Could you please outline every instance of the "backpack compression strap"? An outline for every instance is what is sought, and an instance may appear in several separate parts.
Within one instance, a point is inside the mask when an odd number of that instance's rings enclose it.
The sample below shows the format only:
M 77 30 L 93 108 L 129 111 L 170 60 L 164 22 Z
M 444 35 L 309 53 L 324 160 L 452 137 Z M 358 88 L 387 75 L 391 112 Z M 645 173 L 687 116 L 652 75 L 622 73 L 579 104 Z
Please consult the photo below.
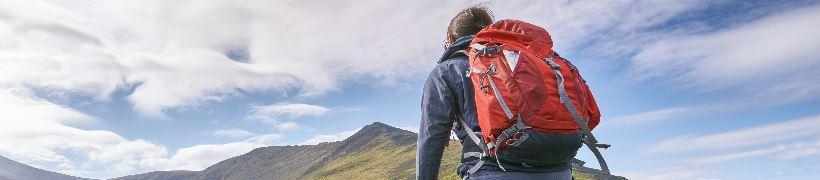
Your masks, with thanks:
M 458 117 L 462 127 L 465 129 L 468 136 L 482 151 L 478 156 L 479 160 L 474 166 L 467 171 L 467 175 L 472 174 L 479 170 L 483 165 L 485 163 L 485 159 L 487 156 L 487 149 L 483 144 L 482 140 L 475 134 L 476 132 L 471 129 L 461 117 Z M 466 157 L 475 156 L 476 152 L 468 152 L 464 154 L 465 159 Z
M 501 164 L 497 154 L 499 150 L 500 144 L 506 141 L 512 137 L 518 132 L 522 130 L 532 128 L 522 123 L 521 114 L 514 115 L 500 93 L 498 88 L 492 76 L 497 73 L 494 65 L 490 65 L 487 71 L 482 71 L 470 68 L 467 76 L 469 77 L 471 73 L 476 73 L 477 75 L 486 76 L 494 95 L 506 116 L 510 120 L 516 119 L 516 123 L 502 132 L 496 140 L 496 142 L 488 142 L 485 147 L 483 141 L 476 136 L 469 127 L 464 126 L 470 136 L 477 145 L 482 148 L 483 153 L 480 161 L 468 171 L 468 175 L 477 171 L 483 164 L 486 157 L 489 156 L 488 149 L 493 149 L 493 155 L 499 168 L 503 171 L 507 171 Z M 480 44 L 473 44 L 469 47 L 476 49 L 478 55 L 483 56 L 495 53 L 501 52 L 499 45 L 487 47 Z M 459 119 L 463 122 L 463 120 Z
M 597 148 L 607 148 L 611 145 L 605 144 L 599 144 L 597 140 L 593 135 L 582 118 L 577 110 L 570 100 L 566 92 L 564 85 L 564 80 L 561 74 L 560 70 L 560 66 L 554 62 L 552 57 L 543 59 L 550 65 L 554 72 L 558 83 L 558 87 L 560 98 L 561 103 L 565 105 L 565 106 L 572 116 L 575 122 L 577 123 L 585 137 L 582 140 L 593 153 L 598 161 L 602 171 L 607 175 L 610 175 L 610 172 L 606 163 L 603 157 L 600 152 Z

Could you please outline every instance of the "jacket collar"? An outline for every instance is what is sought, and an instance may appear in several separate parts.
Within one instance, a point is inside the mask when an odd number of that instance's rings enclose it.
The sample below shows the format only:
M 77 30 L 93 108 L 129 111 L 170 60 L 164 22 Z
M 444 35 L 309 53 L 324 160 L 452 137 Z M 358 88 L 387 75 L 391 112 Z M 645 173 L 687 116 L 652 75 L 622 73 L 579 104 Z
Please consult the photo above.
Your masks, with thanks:
M 456 40 L 453 44 L 448 47 L 440 58 L 437 63 L 441 63 L 447 60 L 454 53 L 460 50 L 464 50 L 468 48 L 474 36 L 470 35 L 472 36 L 468 36 L 462 37 Z

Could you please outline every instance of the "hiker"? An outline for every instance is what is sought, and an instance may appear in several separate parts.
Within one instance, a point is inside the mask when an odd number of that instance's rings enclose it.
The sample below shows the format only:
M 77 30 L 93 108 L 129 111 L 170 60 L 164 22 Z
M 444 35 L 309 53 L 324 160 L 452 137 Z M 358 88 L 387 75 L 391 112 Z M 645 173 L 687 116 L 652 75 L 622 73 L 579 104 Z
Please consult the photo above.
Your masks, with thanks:
M 421 104 L 421 120 L 417 147 L 416 172 L 417 179 L 437 179 L 444 149 L 448 143 L 451 129 L 462 142 L 461 164 L 457 169 L 458 175 L 465 179 L 572 179 L 570 160 L 574 157 L 583 142 L 588 144 L 602 163 L 602 168 L 608 173 L 605 163 L 596 148 L 605 148 L 609 145 L 598 144 L 589 130 L 598 125 L 600 114 L 591 93 L 575 67 L 552 51 L 552 41 L 545 29 L 521 21 L 505 20 L 494 23 L 492 14 L 485 7 L 475 6 L 461 11 L 451 20 L 446 33 L 445 50 L 437 65 L 430 73 L 425 83 Z M 516 70 L 517 87 L 528 91 L 512 91 L 512 70 Z M 478 44 L 474 39 L 484 42 L 510 42 L 504 46 L 492 43 Z M 522 38 L 528 41 L 519 42 Z

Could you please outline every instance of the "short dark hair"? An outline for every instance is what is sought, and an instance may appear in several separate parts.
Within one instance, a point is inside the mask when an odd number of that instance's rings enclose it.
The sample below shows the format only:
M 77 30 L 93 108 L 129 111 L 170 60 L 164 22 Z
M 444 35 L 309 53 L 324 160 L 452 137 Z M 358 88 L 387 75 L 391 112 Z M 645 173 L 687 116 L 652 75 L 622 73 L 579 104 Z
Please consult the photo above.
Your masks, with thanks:
M 462 37 L 473 35 L 477 34 L 480 30 L 489 25 L 493 23 L 493 17 L 491 12 L 485 7 L 480 5 L 476 5 L 465 9 L 459 12 L 456 16 L 451 19 L 447 32 L 447 36 L 449 41 L 454 41 Z

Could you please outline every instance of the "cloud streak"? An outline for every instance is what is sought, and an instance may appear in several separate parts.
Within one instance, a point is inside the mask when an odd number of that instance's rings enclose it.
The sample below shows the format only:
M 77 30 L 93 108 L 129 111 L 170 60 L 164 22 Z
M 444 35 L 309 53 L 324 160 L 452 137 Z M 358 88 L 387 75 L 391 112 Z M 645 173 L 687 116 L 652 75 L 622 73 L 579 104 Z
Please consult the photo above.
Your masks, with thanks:
M 800 142 L 788 144 L 781 144 L 770 147 L 729 153 L 703 157 L 688 159 L 684 161 L 694 164 L 703 165 L 719 164 L 731 161 L 759 157 L 767 157 L 771 160 L 775 160 L 784 161 L 793 160 L 798 158 L 812 156 L 820 153 L 820 141 L 814 142 Z
M 778 142 L 816 135 L 820 135 L 820 131 L 816 131 L 813 127 L 820 127 L 820 115 L 813 115 L 807 117 L 751 127 L 733 130 L 721 133 L 702 135 L 686 135 L 664 140 L 651 146 L 648 151 L 651 152 L 682 152 L 712 150 L 739 148 Z
M 8 73 L 0 76 L 0 85 L 51 89 L 88 94 L 105 101 L 114 92 L 133 86 L 133 92 L 126 97 L 140 114 L 152 117 L 166 117 L 166 111 L 181 106 L 192 106 L 222 101 L 242 92 L 278 91 L 287 96 L 315 97 L 339 88 L 343 83 L 362 79 L 375 80 L 373 84 L 395 84 L 407 79 L 416 80 L 435 62 L 448 20 L 458 9 L 472 3 L 428 1 L 392 3 L 371 0 L 351 2 L 325 2 L 289 1 L 285 2 L 251 1 L 170 2 L 154 0 L 133 2 L 116 0 L 93 3 L 55 3 L 47 1 L 32 1 L 22 4 L 6 2 L 0 6 L 5 18 L 0 21 L 0 48 L 4 50 L 0 58 L 10 60 L 0 62 L 0 70 Z M 659 24 L 681 13 L 706 6 L 712 1 L 609 2 L 591 1 L 585 2 L 559 1 L 547 3 L 514 2 L 488 3 L 500 18 L 513 18 L 525 20 L 547 27 L 552 33 L 559 49 L 569 49 L 591 44 L 593 49 L 609 49 L 595 54 L 629 54 L 635 51 L 634 46 L 620 44 L 616 46 L 610 42 L 642 44 L 636 39 L 616 39 Z M 247 60 L 235 61 L 229 57 L 232 52 L 241 52 Z M 428 9 L 422 13 L 417 9 Z
M 249 137 L 255 135 L 254 133 L 245 130 L 239 129 L 221 129 L 223 130 L 218 130 L 214 131 L 214 135 L 220 136 L 224 136 L 234 138 L 240 138 Z
M 442 34 L 449 15 L 462 3 L 416 2 L 388 3 L 380 1 L 324 2 L 289 1 L 285 2 L 253 1 L 218 1 L 202 2 L 186 1 L 172 2 L 148 0 L 144 1 L 105 1 L 94 3 L 61 3 L 46 1 L 32 1 L 25 3 L 0 2 L 0 9 L 4 18 L 0 20 L 0 59 L 4 59 L 0 64 L 0 85 L 18 87 L 51 89 L 90 95 L 102 100 L 108 99 L 112 93 L 132 86 L 134 91 L 126 96 L 135 110 L 145 116 L 167 118 L 166 111 L 178 107 L 218 102 L 242 92 L 279 92 L 286 96 L 315 97 L 337 89 L 346 81 L 361 78 L 382 79 L 373 84 L 389 84 L 422 72 L 437 55 Z M 231 52 L 243 52 L 246 60 L 234 61 L 229 57 Z M 452 7 L 420 14 L 416 10 L 431 7 Z M 395 37 L 412 36 L 397 42 Z
M 288 127 L 293 128 L 299 126 L 294 122 L 281 122 L 285 120 L 292 120 L 307 117 L 322 117 L 329 113 L 332 109 L 321 106 L 309 104 L 295 103 L 290 104 L 282 103 L 263 106 L 253 106 L 249 112 L 249 114 L 244 118 L 249 121 L 254 121 L 261 122 L 283 127 L 287 129 Z
M 87 123 L 97 123 L 96 119 L 78 111 L 32 97 L 31 92 L 24 90 L 14 90 L 0 89 L 0 149 L 0 154 L 36 167 L 83 177 L 100 178 L 117 177 L 142 171 L 186 169 L 191 170 L 200 170 L 224 159 L 246 153 L 255 148 L 273 145 L 284 136 L 280 134 L 268 134 L 258 135 L 242 130 L 223 130 L 214 132 L 218 135 L 232 136 L 237 138 L 246 137 L 246 139 L 222 144 L 204 144 L 181 148 L 172 153 L 164 146 L 150 141 L 141 139 L 129 140 L 111 131 L 97 130 L 83 130 L 66 124 Z
M 730 89 L 743 93 L 736 94 L 745 99 L 751 99 L 753 104 L 779 104 L 812 100 L 817 98 L 816 92 L 820 91 L 820 79 L 816 78 L 820 74 L 816 70 L 820 65 L 820 54 L 816 53 L 816 49 L 820 49 L 820 29 L 807 27 L 820 27 L 820 22 L 813 20 L 820 18 L 820 6 L 815 5 L 775 14 L 749 23 L 711 33 L 704 33 L 669 37 L 649 44 L 632 58 L 630 70 L 627 76 L 637 80 L 656 79 L 665 79 L 674 84 L 699 92 L 705 92 Z

